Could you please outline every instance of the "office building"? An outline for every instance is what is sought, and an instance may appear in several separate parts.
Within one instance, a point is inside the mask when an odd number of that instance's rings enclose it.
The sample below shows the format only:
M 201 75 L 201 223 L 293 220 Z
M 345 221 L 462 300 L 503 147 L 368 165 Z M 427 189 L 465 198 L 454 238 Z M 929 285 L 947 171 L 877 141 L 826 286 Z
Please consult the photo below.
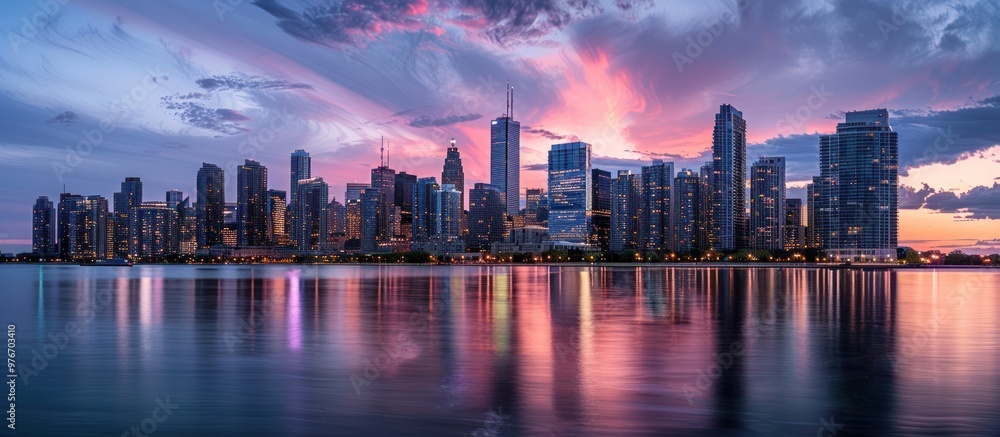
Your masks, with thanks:
M 711 250 L 713 246 L 713 222 L 712 203 L 714 163 L 710 161 L 701 166 L 699 175 L 700 179 L 698 216 L 697 223 L 697 235 L 695 245 L 698 250 L 707 251 Z
M 516 215 L 520 209 L 520 187 L 519 183 L 520 161 L 520 123 L 513 119 L 513 89 L 508 86 L 507 93 L 507 111 L 501 116 L 491 121 L 490 177 L 490 184 L 504 193 L 506 205 L 506 215 Z
M 32 253 L 43 256 L 51 255 L 56 253 L 56 215 L 54 206 L 47 196 L 41 196 L 37 198 L 32 210 Z
M 591 145 L 581 142 L 552 145 L 548 158 L 549 228 L 550 240 L 580 245 L 586 245 L 590 240 L 593 189 L 591 166 Z
M 806 223 L 806 245 L 810 248 L 818 248 L 822 246 L 817 226 L 818 208 L 818 202 L 820 193 L 818 187 L 822 186 L 819 176 L 814 176 L 811 183 L 807 185 L 807 205 L 806 212 L 807 216 Z
M 591 232 L 591 242 L 602 251 L 608 251 L 610 247 L 611 207 L 611 176 L 610 172 L 599 169 L 592 169 L 592 209 Z
M 288 214 L 286 201 L 287 196 L 285 191 L 277 190 L 268 190 L 267 195 L 267 208 L 266 212 L 267 220 L 267 240 L 270 245 L 282 246 L 286 246 L 290 244 L 290 238 L 286 221 Z
M 715 125 L 713 131 L 713 154 L 712 237 L 713 249 L 720 250 L 743 249 L 747 247 L 747 239 L 748 227 L 746 215 L 746 123 L 741 112 L 725 103 L 720 107 L 720 111 L 715 117 Z
M 436 212 L 437 206 L 435 200 L 434 193 L 441 190 L 434 176 L 428 178 L 420 178 L 414 186 L 413 203 L 413 234 L 412 238 L 414 242 L 421 242 L 426 241 L 437 233 Z
M 545 227 L 548 219 L 548 199 L 544 188 L 530 188 L 526 190 L 526 197 L 525 220 L 526 225 L 536 225 Z
M 388 203 L 384 202 L 385 196 L 383 191 L 378 188 L 372 187 L 362 191 L 360 205 L 360 249 L 362 253 L 367 254 L 374 253 L 378 251 L 380 243 L 385 241 L 380 238 L 380 233 L 383 228 L 380 219 L 385 216 L 384 209 Z
M 757 250 L 780 250 L 784 248 L 785 200 L 785 157 L 762 157 L 751 166 L 750 231 L 751 248 Z
M 627 170 L 618 170 L 617 178 L 612 181 L 611 212 L 611 226 L 609 240 L 609 248 L 612 253 L 619 253 L 638 248 L 642 196 L 641 195 L 641 178 Z
M 447 239 L 458 239 L 461 235 L 461 217 L 463 213 L 461 206 L 461 194 L 452 184 L 443 184 L 440 190 L 436 190 L 432 192 L 432 201 L 434 205 L 433 215 L 435 228 L 434 235 Z
M 247 159 L 244 164 L 237 168 L 237 238 L 239 246 L 263 246 L 268 244 L 267 231 L 268 225 L 267 204 L 268 200 L 267 187 L 267 167 L 261 166 L 259 162 Z
M 457 147 L 455 139 L 452 137 L 446 156 L 441 178 L 441 185 L 449 184 L 454 186 L 456 190 L 461 193 L 461 209 L 465 210 L 465 188 L 464 183 L 465 179 L 464 174 L 464 170 L 459 150 Z
M 329 186 L 322 178 L 317 177 L 297 181 L 296 227 L 296 246 L 299 251 L 312 252 L 322 251 L 326 243 L 328 234 L 327 225 L 327 209 L 329 194 Z
M 156 258 L 179 253 L 179 245 L 180 233 L 177 209 L 169 207 L 166 202 L 142 202 L 134 208 L 130 217 L 129 233 L 130 246 L 129 251 L 132 256 L 142 258 Z
M 785 250 L 795 250 L 807 247 L 805 240 L 805 227 L 803 223 L 802 204 L 802 199 L 785 198 L 785 213 L 784 246 Z
M 204 249 L 223 243 L 222 231 L 224 226 L 225 194 L 225 171 L 213 164 L 203 163 L 197 174 L 197 201 L 196 205 L 197 215 L 197 241 L 200 248 Z
M 898 134 L 892 130 L 886 109 L 847 112 L 845 122 L 837 124 L 836 134 L 820 136 L 820 173 L 817 226 L 824 253 L 834 260 L 867 261 L 896 261 L 898 221 Z
M 661 160 L 654 160 L 652 165 L 642 167 L 642 195 L 640 237 L 642 250 L 649 252 L 668 252 L 672 250 L 671 199 L 671 190 L 673 179 L 673 163 L 666 163 Z
M 176 208 L 183 202 L 184 198 L 183 192 L 179 190 L 168 190 L 166 193 L 166 205 L 171 208 Z
M 701 201 L 701 189 L 702 181 L 700 175 L 689 169 L 681 169 L 674 178 L 671 215 L 673 223 L 673 250 L 680 253 L 689 252 L 696 248 L 698 238 Z
M 113 219 L 109 225 L 110 230 L 113 234 L 114 246 L 114 253 L 115 257 L 124 259 L 129 257 L 131 254 L 129 249 L 133 243 L 129 237 L 129 233 L 132 209 L 142 203 L 142 183 L 139 177 L 128 177 L 121 184 L 121 191 L 114 193 L 113 197 L 114 203 L 114 210 Z
M 112 246 L 114 239 L 109 230 L 109 212 L 107 199 L 101 196 L 86 196 L 64 193 L 60 195 L 58 209 L 58 233 L 60 257 L 66 260 L 91 260 L 112 258 L 115 252 Z
M 484 252 L 490 250 L 492 243 L 504 240 L 506 228 L 506 200 L 505 195 L 500 189 L 489 184 L 477 183 L 469 193 L 469 207 L 467 247 L 472 252 Z
M 398 223 L 396 227 L 395 235 L 409 242 L 412 238 L 413 210 L 413 202 L 414 188 L 418 179 L 417 176 L 402 172 L 395 175 L 394 194 L 394 205 L 395 209 L 394 214 L 398 219 Z
M 360 207 L 361 199 L 361 193 L 366 189 L 371 188 L 371 185 L 367 183 L 347 183 L 345 195 L 345 238 L 348 240 L 356 240 L 360 239 L 361 231 L 361 211 Z

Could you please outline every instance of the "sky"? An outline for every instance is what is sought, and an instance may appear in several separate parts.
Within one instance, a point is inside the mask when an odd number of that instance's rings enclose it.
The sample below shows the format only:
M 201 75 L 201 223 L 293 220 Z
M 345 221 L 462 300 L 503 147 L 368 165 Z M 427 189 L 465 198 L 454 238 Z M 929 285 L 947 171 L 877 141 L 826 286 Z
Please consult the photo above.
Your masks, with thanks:
M 656 158 L 696 171 L 710 156 L 713 115 L 725 102 L 742 111 L 748 123 L 748 157 L 786 156 L 789 197 L 804 197 L 804 186 L 818 171 L 818 135 L 832 133 L 846 111 L 887 108 L 900 142 L 900 244 L 925 249 L 997 252 L 1000 245 L 980 241 L 1000 238 L 1000 5 L 994 0 L 909 1 L 621 0 L 226 0 L 131 2 L 75 0 L 42 0 L 38 2 L 3 2 L 0 12 L 0 194 L 0 252 L 22 251 L 30 244 L 31 206 L 38 195 L 57 200 L 59 192 L 112 196 L 126 176 L 142 177 L 145 200 L 164 200 L 166 190 L 177 189 L 194 196 L 196 171 L 204 161 L 226 167 L 227 197 L 235 202 L 235 166 L 253 158 L 269 168 L 269 187 L 286 191 L 289 185 L 289 153 L 301 147 L 313 156 L 313 173 L 331 184 L 331 195 L 342 201 L 346 182 L 366 182 L 380 158 L 381 137 L 388 143 L 389 167 L 422 177 L 440 176 L 449 139 L 455 138 L 463 159 L 467 187 L 489 180 L 489 121 L 505 112 L 505 83 L 514 87 L 514 118 L 522 123 L 521 188 L 545 187 L 546 153 L 552 144 L 581 140 L 593 145 L 593 166 L 611 171 L 638 168 Z

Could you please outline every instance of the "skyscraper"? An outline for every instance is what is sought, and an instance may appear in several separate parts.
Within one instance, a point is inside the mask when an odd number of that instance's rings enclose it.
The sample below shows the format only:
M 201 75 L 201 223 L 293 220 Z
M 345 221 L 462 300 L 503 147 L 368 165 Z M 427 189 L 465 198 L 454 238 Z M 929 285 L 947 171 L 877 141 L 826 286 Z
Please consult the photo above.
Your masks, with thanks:
M 426 241 L 431 237 L 436 234 L 436 204 L 434 200 L 434 193 L 440 189 L 435 177 L 420 178 L 414 186 L 413 205 L 413 242 L 422 242 Z
M 338 234 L 343 234 L 345 231 L 345 206 L 339 202 L 336 198 L 333 198 L 328 205 L 328 231 L 331 236 Z
M 114 213 L 112 222 L 109 226 L 113 229 L 114 251 L 115 257 L 124 259 L 130 255 L 130 247 L 133 243 L 130 239 L 129 233 L 131 220 L 130 216 L 133 208 L 142 203 L 142 183 L 139 177 L 128 177 L 121 184 L 121 191 L 114 194 L 113 198 L 114 202 Z
M 379 248 L 380 238 L 380 218 L 384 216 L 384 208 L 389 204 L 384 201 L 384 193 L 378 188 L 372 187 L 362 191 L 360 205 L 360 249 L 362 253 L 368 254 L 377 252 Z
M 713 249 L 720 250 L 742 249 L 747 247 L 746 190 L 746 123 L 741 112 L 727 104 L 723 104 L 715 118 L 715 124 L 713 132 L 713 190 L 712 197 Z
M 388 167 L 383 155 L 379 167 L 371 170 L 371 188 L 377 190 L 381 193 L 381 203 L 377 210 L 376 232 L 375 236 L 376 240 L 376 246 L 390 242 L 395 233 L 394 222 L 395 181 L 396 171 Z M 382 150 L 384 154 L 384 144 Z
M 449 184 L 454 186 L 456 190 L 461 193 L 461 202 L 460 209 L 465 210 L 465 204 L 464 171 L 459 151 L 456 145 L 456 141 L 453 137 L 447 152 L 441 178 L 442 184 Z
M 197 174 L 197 240 L 200 248 L 206 248 L 224 243 L 222 232 L 224 224 L 225 196 L 225 172 L 219 167 L 213 164 L 203 163 Z
M 144 202 L 135 206 L 130 217 L 130 225 L 129 229 L 130 239 L 129 253 L 140 258 L 159 257 L 179 253 L 179 243 L 180 233 L 177 209 L 168 206 L 166 202 Z
M 642 242 L 641 248 L 645 251 L 664 252 L 672 250 L 671 199 L 671 188 L 673 180 L 673 163 L 665 163 L 658 159 L 653 161 L 652 165 L 643 167 L 641 175 L 642 179 L 642 208 L 640 235 Z
M 520 123 L 513 120 L 513 89 L 508 86 L 507 91 L 507 112 L 491 122 L 490 184 L 505 194 L 506 213 L 512 216 L 517 214 L 520 209 L 520 187 L 519 182 L 520 160 Z
M 627 170 L 619 170 L 617 177 L 612 183 L 611 227 L 609 248 L 611 252 L 616 253 L 637 249 L 639 240 L 641 193 L 641 178 Z
M 237 206 L 237 232 L 238 246 L 264 246 L 268 243 L 267 234 L 268 223 L 267 206 L 268 199 L 267 190 L 267 167 L 261 166 L 259 162 L 247 159 L 244 164 L 238 167 L 237 175 L 238 179 Z
M 477 183 L 470 191 L 469 213 L 468 222 L 469 233 L 467 239 L 467 244 L 470 251 L 479 252 L 489 251 L 492 243 L 503 241 L 505 231 L 506 207 L 505 194 L 496 187 L 489 184 Z
M 689 169 L 683 169 L 675 175 L 673 187 L 674 195 L 671 201 L 672 205 L 673 233 L 674 251 L 683 253 L 695 250 L 698 237 L 701 200 L 701 176 Z
M 361 231 L 361 212 L 360 205 L 362 192 L 366 189 L 371 188 L 371 185 L 366 183 L 347 183 L 345 195 L 345 238 L 348 240 L 356 240 L 360 239 Z
M 47 196 L 39 196 L 32 210 L 32 250 L 34 254 L 43 256 L 50 255 L 55 253 L 55 241 L 56 219 L 54 206 Z
M 894 261 L 896 257 L 898 222 L 898 135 L 890 127 L 887 109 L 847 112 L 845 122 L 838 124 L 836 134 L 820 136 L 820 177 L 817 224 L 824 251 L 830 257 L 836 260 L 867 260 Z
M 59 231 L 58 229 L 60 257 L 64 259 L 77 260 L 109 259 L 114 255 L 114 251 L 110 244 L 113 240 L 108 231 L 109 212 L 107 199 L 100 196 L 85 196 L 63 193 L 60 197 L 58 211 Z
M 785 198 L 785 223 L 784 238 L 785 236 L 784 246 L 785 250 L 792 250 L 801 249 L 807 247 L 805 243 L 805 228 L 802 217 L 802 199 Z
M 172 208 L 176 208 L 182 203 L 184 199 L 183 192 L 179 190 L 168 190 L 166 193 L 166 203 L 168 207 Z
M 548 158 L 549 225 L 549 236 L 552 241 L 585 244 L 589 242 L 591 229 L 593 185 L 591 169 L 591 145 L 582 142 L 552 145 Z
M 298 181 L 311 178 L 311 157 L 304 149 L 298 149 L 291 154 L 290 163 L 290 185 L 291 197 L 288 203 L 289 207 L 294 207 L 297 200 L 297 189 Z
M 286 223 L 287 212 L 286 195 L 286 191 L 276 190 L 268 190 L 267 195 L 267 209 L 266 213 L 267 221 L 267 240 L 269 245 L 284 246 L 289 244 L 290 240 Z
M 297 196 L 296 214 L 298 218 L 296 222 L 297 229 L 295 233 L 296 237 L 296 245 L 299 251 L 319 251 L 323 249 L 327 239 L 327 206 L 329 194 L 329 186 L 322 178 L 317 177 L 297 181 Z
M 434 204 L 434 211 L 435 235 L 447 239 L 460 237 L 461 233 L 461 216 L 463 211 L 461 207 L 461 193 L 457 191 L 456 187 L 450 184 L 443 184 L 440 190 L 433 191 L 432 196 Z
M 591 242 L 603 251 L 608 251 L 610 246 L 611 208 L 611 176 L 610 172 L 599 169 L 592 169 L 592 210 L 591 233 Z
M 759 250 L 779 250 L 784 248 L 785 200 L 785 157 L 762 157 L 751 166 L 750 233 L 751 248 Z
M 526 190 L 526 197 L 525 220 L 526 224 L 537 225 L 541 225 L 547 222 L 548 216 L 547 197 L 544 188 L 530 188 Z
M 700 250 L 711 250 L 713 246 L 713 221 L 712 204 L 714 163 L 710 161 L 705 163 L 700 169 L 699 206 L 698 211 L 696 248 Z
M 807 204 L 806 243 L 807 247 L 814 248 L 822 247 L 821 241 L 819 237 L 818 224 L 818 212 L 819 188 L 822 185 L 819 176 L 814 176 L 811 183 L 807 185 Z
M 399 220 L 399 228 L 395 233 L 402 236 L 409 242 L 412 236 L 413 218 L 414 187 L 417 181 L 417 176 L 402 172 L 395 175 L 394 194 L 394 205 L 400 215 Z

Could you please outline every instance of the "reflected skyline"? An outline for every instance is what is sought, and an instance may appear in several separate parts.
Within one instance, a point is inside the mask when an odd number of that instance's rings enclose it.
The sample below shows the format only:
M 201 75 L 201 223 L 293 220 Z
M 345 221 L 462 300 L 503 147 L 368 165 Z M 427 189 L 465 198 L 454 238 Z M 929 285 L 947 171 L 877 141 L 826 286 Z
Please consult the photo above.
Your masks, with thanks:
M 42 350 L 50 335 L 75 322 L 81 329 L 37 375 L 19 379 L 19 428 L 51 434 L 122 433 L 131 416 L 141 421 L 153 399 L 168 397 L 183 406 L 162 425 L 162 434 L 230 432 L 306 435 L 329 431 L 346 434 L 468 434 L 484 426 L 484 412 L 497 411 L 504 417 L 498 435 L 660 434 L 773 435 L 813 435 L 832 417 L 845 435 L 988 434 L 1000 426 L 997 359 L 1000 335 L 994 326 L 1000 311 L 1000 274 L 987 271 L 861 271 L 857 270 L 539 266 L 371 266 L 240 266 L 233 267 L 138 266 L 131 269 L 92 269 L 62 266 L 5 266 L 13 285 L 2 315 L 18 326 L 20 366 L 30 369 L 31 349 Z

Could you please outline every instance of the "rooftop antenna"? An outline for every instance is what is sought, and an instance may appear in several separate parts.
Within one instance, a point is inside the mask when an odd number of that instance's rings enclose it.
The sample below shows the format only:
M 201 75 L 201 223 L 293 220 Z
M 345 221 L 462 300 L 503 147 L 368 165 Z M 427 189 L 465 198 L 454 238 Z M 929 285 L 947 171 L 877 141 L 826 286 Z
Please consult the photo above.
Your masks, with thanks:
M 511 112 L 510 91 L 509 77 L 506 83 L 505 94 L 505 104 L 506 106 L 505 117 L 509 117 Z
M 384 155 L 385 145 L 384 136 L 382 136 L 381 139 L 380 158 L 380 166 L 383 167 L 385 166 Z
M 389 146 L 388 148 L 389 142 L 386 142 L 386 162 L 385 164 L 387 168 L 389 165 Z
M 510 117 L 513 121 L 514 96 L 514 88 L 510 86 Z

